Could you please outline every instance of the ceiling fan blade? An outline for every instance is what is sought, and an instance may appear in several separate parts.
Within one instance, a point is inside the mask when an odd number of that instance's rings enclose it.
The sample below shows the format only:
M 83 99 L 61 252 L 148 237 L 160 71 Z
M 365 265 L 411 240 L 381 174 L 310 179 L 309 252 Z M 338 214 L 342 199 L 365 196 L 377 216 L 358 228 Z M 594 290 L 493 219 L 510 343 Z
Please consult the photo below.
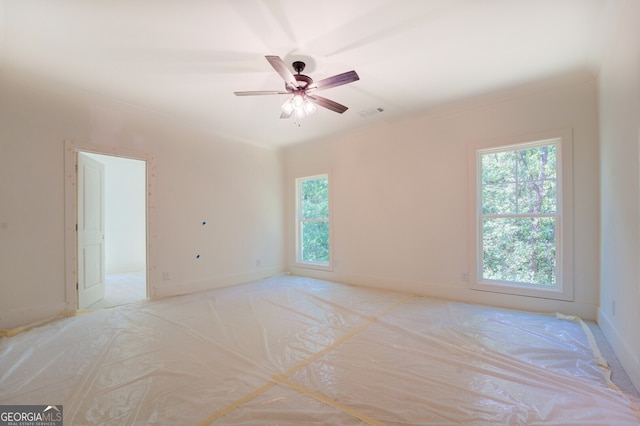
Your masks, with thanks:
M 323 79 L 312 84 L 307 90 L 322 90 L 346 84 L 359 80 L 358 74 L 354 71 L 349 71 L 347 72 Z
M 278 56 L 265 56 L 265 57 L 282 78 L 285 82 L 287 87 L 296 88 L 300 88 L 297 81 L 292 73 L 281 58 Z
M 233 93 L 237 96 L 248 96 L 267 95 L 289 94 L 291 92 L 283 91 L 237 91 Z
M 287 119 L 291 117 L 293 113 L 293 111 L 287 114 L 286 112 L 282 111 L 281 116 L 280 114 L 280 119 Z
M 329 99 L 322 97 L 314 95 L 308 95 L 307 93 L 307 98 L 312 102 L 318 105 L 323 107 L 341 114 L 345 112 L 349 108 Z

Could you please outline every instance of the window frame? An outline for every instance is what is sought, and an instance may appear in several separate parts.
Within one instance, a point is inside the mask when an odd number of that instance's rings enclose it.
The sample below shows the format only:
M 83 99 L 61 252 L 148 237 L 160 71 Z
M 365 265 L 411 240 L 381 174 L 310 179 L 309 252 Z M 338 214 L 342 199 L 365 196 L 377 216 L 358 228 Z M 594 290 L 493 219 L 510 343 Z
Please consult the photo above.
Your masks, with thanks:
M 295 228 L 295 266 L 303 268 L 331 271 L 333 263 L 333 250 L 332 245 L 333 241 L 331 220 L 332 214 L 332 204 L 331 200 L 332 188 L 332 180 L 329 172 L 305 176 L 295 178 L 295 219 L 296 223 Z M 302 259 L 302 224 L 309 222 L 326 222 L 328 225 L 329 234 L 328 238 L 329 240 L 328 244 L 329 258 L 327 262 L 321 262 L 307 261 Z M 302 204 L 301 189 L 303 182 L 320 179 L 327 178 L 328 192 L 327 198 L 328 206 L 328 217 L 325 219 L 306 219 L 302 218 Z
M 469 288 L 475 290 L 568 301 L 573 301 L 573 207 L 572 132 L 570 128 L 562 130 L 532 135 L 508 141 L 499 141 L 471 147 L 469 156 L 470 166 L 470 226 L 471 234 Z M 481 162 L 482 154 L 523 150 L 552 144 L 556 144 L 556 211 L 555 215 L 556 219 L 556 283 L 552 286 L 529 283 L 482 279 L 483 257 L 483 246 L 482 223 L 484 216 L 482 206 L 482 167 Z M 512 217 L 536 217 L 528 214 L 519 214 Z

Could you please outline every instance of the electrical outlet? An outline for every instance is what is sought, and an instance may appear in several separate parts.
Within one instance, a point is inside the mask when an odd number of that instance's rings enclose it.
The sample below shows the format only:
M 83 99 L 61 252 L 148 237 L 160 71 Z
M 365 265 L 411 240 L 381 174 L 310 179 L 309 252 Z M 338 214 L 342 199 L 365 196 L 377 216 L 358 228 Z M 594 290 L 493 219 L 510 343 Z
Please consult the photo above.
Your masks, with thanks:
M 462 273 L 461 274 L 461 281 L 466 282 L 468 281 L 468 273 L 464 272 Z
M 170 276 L 169 272 L 163 272 L 163 280 L 168 281 L 166 280 L 170 280 Z

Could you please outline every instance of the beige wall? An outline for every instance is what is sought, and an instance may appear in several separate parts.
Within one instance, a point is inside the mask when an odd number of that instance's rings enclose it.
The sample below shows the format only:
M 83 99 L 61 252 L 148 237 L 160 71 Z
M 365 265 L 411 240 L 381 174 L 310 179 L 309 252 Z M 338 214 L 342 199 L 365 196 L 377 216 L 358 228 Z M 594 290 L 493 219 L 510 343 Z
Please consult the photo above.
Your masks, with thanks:
M 600 298 L 598 321 L 636 387 L 640 389 L 640 184 L 639 160 L 640 150 L 640 19 L 640 1 L 627 1 L 614 36 L 607 45 L 607 54 L 599 78 L 601 162 L 601 217 L 601 256 L 602 260 Z
M 383 123 L 353 133 L 314 143 L 296 145 L 286 150 L 288 257 L 290 268 L 294 273 L 375 287 L 380 287 L 451 299 L 547 312 L 559 311 L 589 319 L 595 318 L 598 299 L 598 235 L 599 213 L 597 86 L 594 77 L 576 76 L 566 81 L 546 83 L 469 101 L 411 118 Z M 524 136 L 561 128 L 573 128 L 574 180 L 574 302 L 564 302 L 470 290 L 461 275 L 469 272 L 469 190 L 469 150 L 480 143 L 500 141 L 507 143 Z M 294 178 L 329 170 L 333 181 L 333 235 L 334 271 L 326 272 L 292 267 L 294 259 Z
M 76 145 L 94 147 L 107 153 L 122 150 L 152 159 L 149 205 L 150 283 L 151 294 L 156 297 L 189 292 L 247 281 L 280 272 L 284 269 L 283 244 L 283 187 L 281 154 L 275 151 L 224 140 L 198 131 L 169 117 L 163 117 L 132 106 L 22 76 L 9 75 L 5 72 L 0 78 L 0 327 L 11 327 L 47 317 L 75 306 L 74 284 L 66 283 L 65 256 L 65 186 L 73 179 L 65 174 L 64 140 L 73 140 Z

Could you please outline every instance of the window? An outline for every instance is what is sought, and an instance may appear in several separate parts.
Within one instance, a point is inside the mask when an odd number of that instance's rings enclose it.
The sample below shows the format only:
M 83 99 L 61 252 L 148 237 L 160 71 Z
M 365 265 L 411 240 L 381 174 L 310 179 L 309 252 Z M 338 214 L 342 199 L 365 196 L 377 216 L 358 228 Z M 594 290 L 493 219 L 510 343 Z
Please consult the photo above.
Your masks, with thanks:
M 326 268 L 330 267 L 330 241 L 329 200 L 329 179 L 327 174 L 296 179 L 297 219 L 297 227 L 296 262 L 305 266 Z
M 563 179 L 567 162 L 563 162 L 563 138 L 557 138 L 533 142 L 476 151 L 476 203 L 475 226 L 477 235 L 475 288 L 479 289 L 568 300 L 573 297 L 569 274 L 564 273 L 570 245 L 565 243 L 565 239 L 570 239 L 570 233 L 563 231 L 567 224 L 566 213 L 563 209 L 566 184 Z

